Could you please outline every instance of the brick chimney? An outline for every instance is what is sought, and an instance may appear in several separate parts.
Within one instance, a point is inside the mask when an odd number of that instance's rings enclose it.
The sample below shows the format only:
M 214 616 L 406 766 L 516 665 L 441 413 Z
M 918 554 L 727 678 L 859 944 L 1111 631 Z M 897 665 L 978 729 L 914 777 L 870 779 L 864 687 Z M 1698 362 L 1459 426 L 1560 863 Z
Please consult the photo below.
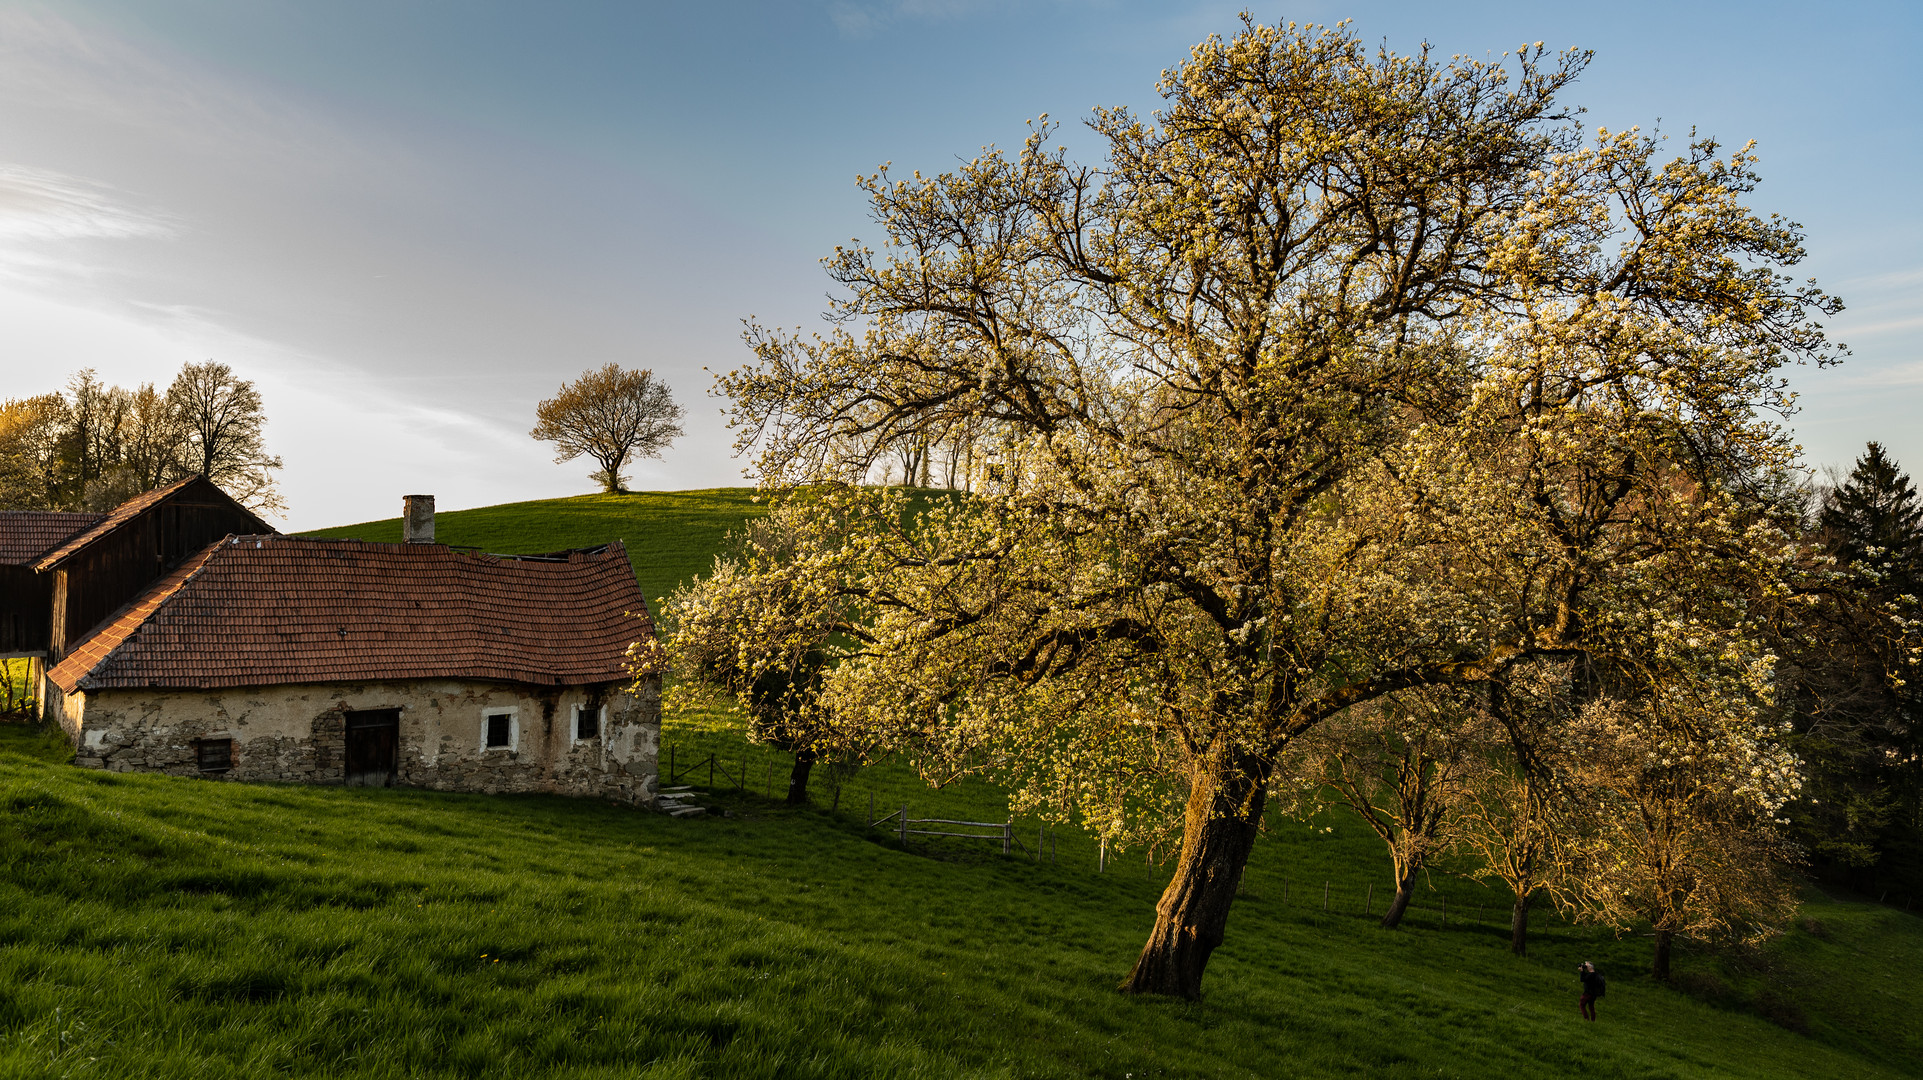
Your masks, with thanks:
M 435 498 L 431 495 L 405 495 L 403 514 L 403 541 L 409 544 L 432 544 L 435 538 Z

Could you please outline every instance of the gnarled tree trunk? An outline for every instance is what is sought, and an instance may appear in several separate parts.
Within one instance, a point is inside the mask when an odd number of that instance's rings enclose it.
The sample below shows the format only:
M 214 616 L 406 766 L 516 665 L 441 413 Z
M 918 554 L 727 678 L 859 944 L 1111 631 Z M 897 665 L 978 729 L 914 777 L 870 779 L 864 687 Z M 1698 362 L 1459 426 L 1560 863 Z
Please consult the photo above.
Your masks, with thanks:
M 1381 927 L 1385 929 L 1393 929 L 1397 927 L 1404 916 L 1413 896 L 1413 892 L 1417 879 L 1417 870 L 1411 869 L 1403 875 L 1399 881 L 1396 893 L 1381 921 Z
M 795 761 L 791 773 L 786 800 L 788 804 L 806 804 L 808 800 L 808 784 L 812 768 L 817 756 L 814 751 L 807 749 L 799 749 L 794 752 Z
M 1156 923 L 1138 961 L 1120 988 L 1125 992 L 1199 998 L 1203 972 L 1213 950 L 1223 941 L 1229 910 L 1254 845 L 1265 797 L 1271 761 L 1229 746 L 1217 745 L 1194 769 L 1186 812 L 1182 850 L 1174 875 L 1158 902 Z
M 1514 955 L 1526 956 L 1528 928 L 1528 914 L 1531 901 L 1531 893 L 1525 892 L 1517 895 L 1512 909 L 1511 930 L 1511 950 Z

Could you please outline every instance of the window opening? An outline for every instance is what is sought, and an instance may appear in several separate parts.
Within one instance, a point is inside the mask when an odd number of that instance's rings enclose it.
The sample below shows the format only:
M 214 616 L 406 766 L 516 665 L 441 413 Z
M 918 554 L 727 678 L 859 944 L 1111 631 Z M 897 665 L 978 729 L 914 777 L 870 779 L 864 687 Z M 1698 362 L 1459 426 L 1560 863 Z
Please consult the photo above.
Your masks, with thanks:
M 199 771 L 203 773 L 218 773 L 230 770 L 232 766 L 232 739 L 205 739 L 199 741 L 197 746 Z
M 590 706 L 576 706 L 576 733 L 575 737 L 577 741 L 593 739 L 599 736 L 599 725 L 600 711 L 598 707 Z
M 487 715 L 485 748 L 508 748 L 511 744 L 511 714 L 503 713 L 496 713 Z

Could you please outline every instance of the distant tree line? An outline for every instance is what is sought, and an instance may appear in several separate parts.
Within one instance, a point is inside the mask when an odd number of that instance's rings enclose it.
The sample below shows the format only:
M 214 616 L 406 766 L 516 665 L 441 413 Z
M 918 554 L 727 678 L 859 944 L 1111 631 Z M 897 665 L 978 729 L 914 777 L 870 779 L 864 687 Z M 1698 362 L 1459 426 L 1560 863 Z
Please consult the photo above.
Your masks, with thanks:
M 185 364 L 164 392 L 151 382 L 130 389 L 103 383 L 91 368 L 74 373 L 63 391 L 0 401 L 0 509 L 31 510 L 105 511 L 136 494 L 193 475 L 208 477 L 251 510 L 276 513 L 286 510 L 273 475 L 283 464 L 264 449 L 265 405 L 251 381 L 238 377 L 228 365 L 211 361 Z

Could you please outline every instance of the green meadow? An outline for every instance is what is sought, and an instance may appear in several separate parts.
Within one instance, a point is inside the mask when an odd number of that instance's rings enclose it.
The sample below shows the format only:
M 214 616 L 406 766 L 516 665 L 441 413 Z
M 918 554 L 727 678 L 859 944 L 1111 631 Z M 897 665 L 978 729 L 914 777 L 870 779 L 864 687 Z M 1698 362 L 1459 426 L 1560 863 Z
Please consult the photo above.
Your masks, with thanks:
M 1436 875 L 1402 929 L 1384 933 L 1362 909 L 1373 882 L 1378 915 L 1388 872 L 1378 843 L 1347 815 L 1269 822 L 1199 1002 L 1125 997 L 1113 991 L 1147 934 L 1165 871 L 1126 851 L 1101 872 L 1088 835 L 1017 819 L 1013 854 L 990 842 L 910 838 L 865 825 L 868 812 L 1006 822 L 1004 794 L 975 779 L 932 790 L 894 761 L 840 776 L 817 769 L 813 807 L 779 803 L 788 758 L 747 742 L 735 716 L 719 707 L 667 718 L 662 738 L 709 816 L 683 819 L 565 798 L 237 784 L 75 770 L 61 741 L 21 725 L 0 729 L 0 1076 L 753 1077 L 1903 1077 L 1923 1073 L 1923 1028 L 1910 1013 L 1923 952 L 1923 920 L 1890 908 L 1810 892 L 1799 922 L 1762 951 L 1684 952 L 1675 989 L 1643 978 L 1649 942 L 1539 916 L 1529 958 L 1507 952 L 1507 895 L 1460 877 Z M 441 514 L 442 538 L 494 551 L 547 550 L 627 538 L 652 596 L 705 567 L 714 539 L 755 507 L 742 491 L 562 500 Z M 1591 958 L 1611 979 L 1595 1025 L 1577 1018 L 1573 967 Z M 384 538 L 377 523 L 329 532 Z M 570 532 L 571 506 L 593 520 Z
M 645 595 L 652 604 L 681 582 L 709 570 L 724 535 L 748 517 L 766 513 L 750 488 L 584 495 L 463 510 L 439 510 L 436 515 L 436 541 L 501 554 L 531 554 L 624 541 Z M 401 520 L 397 517 L 300 534 L 320 538 L 346 538 L 396 543 L 402 539 Z

